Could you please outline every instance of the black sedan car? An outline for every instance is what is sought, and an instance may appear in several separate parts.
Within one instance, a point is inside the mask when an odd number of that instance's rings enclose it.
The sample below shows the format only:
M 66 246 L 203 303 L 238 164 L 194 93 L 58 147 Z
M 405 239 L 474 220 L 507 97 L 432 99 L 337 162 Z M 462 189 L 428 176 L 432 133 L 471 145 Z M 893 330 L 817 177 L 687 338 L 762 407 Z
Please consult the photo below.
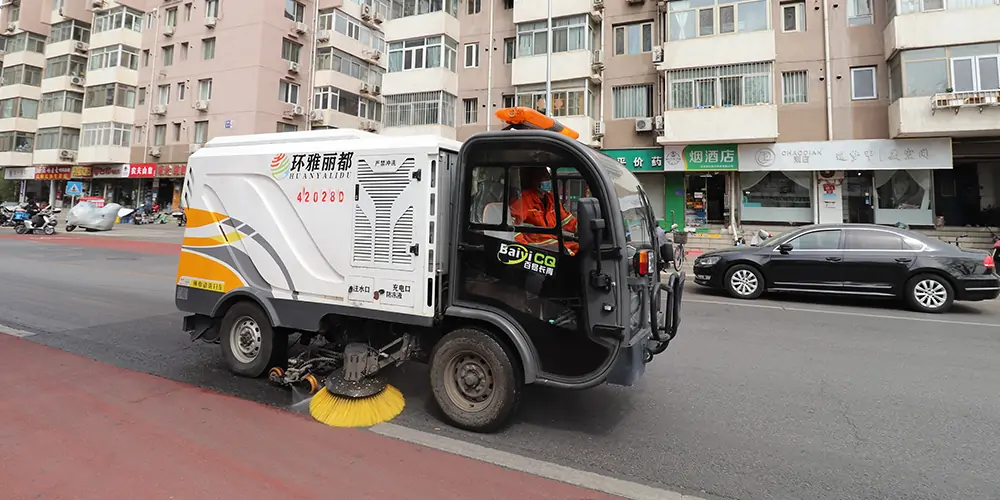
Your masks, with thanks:
M 915 310 L 939 314 L 950 309 L 954 300 L 977 301 L 995 299 L 1000 293 L 1000 281 L 992 258 L 984 253 L 971 252 L 918 233 L 893 227 L 863 224 L 807 225 L 766 240 L 758 246 L 743 246 L 703 253 L 694 262 L 695 283 L 724 290 L 737 299 L 755 299 L 765 292 L 789 292 L 903 298 Z

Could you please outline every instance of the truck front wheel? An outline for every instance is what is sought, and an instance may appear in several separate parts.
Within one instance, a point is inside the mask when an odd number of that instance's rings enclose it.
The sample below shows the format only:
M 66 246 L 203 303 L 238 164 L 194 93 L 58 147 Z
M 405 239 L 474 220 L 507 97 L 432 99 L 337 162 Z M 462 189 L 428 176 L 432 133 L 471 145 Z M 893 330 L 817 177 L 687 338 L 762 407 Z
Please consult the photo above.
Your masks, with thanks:
M 254 378 L 259 377 L 271 367 L 277 364 L 283 354 L 285 342 L 276 342 L 276 334 L 266 313 L 258 306 L 251 302 L 245 301 L 234 304 L 226 313 L 220 326 L 220 341 L 223 358 L 231 371 L 236 374 Z
M 457 427 L 476 432 L 490 432 L 498 429 L 513 415 L 520 401 L 523 384 L 523 379 L 509 351 L 490 334 L 475 328 L 462 328 L 445 335 L 433 349 L 430 362 L 430 382 L 436 402 L 447 419 Z

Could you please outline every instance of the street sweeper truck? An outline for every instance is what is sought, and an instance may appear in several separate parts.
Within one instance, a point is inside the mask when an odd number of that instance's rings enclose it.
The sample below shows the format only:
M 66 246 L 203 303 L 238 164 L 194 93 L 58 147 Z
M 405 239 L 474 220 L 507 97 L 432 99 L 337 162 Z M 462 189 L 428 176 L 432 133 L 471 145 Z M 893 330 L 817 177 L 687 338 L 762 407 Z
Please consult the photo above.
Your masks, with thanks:
M 662 353 L 678 332 L 684 275 L 660 273 L 671 256 L 661 255 L 654 230 L 657 219 L 639 182 L 622 164 L 575 139 L 580 134 L 529 108 L 504 108 L 496 114 L 509 125 L 502 130 L 476 134 L 462 143 L 435 136 L 389 136 L 344 129 L 215 138 L 190 157 L 182 195 L 187 221 L 176 279 L 176 306 L 186 313 L 183 328 L 195 339 L 217 343 L 230 370 L 247 378 L 267 375 L 274 383 L 299 386 L 312 393 L 310 412 L 317 419 L 333 426 L 367 426 L 391 419 L 403 411 L 403 396 L 387 382 L 392 369 L 410 360 L 428 363 L 432 395 L 448 422 L 468 430 L 487 432 L 500 428 L 515 411 L 526 383 L 578 390 L 605 383 L 632 386 L 655 355 Z

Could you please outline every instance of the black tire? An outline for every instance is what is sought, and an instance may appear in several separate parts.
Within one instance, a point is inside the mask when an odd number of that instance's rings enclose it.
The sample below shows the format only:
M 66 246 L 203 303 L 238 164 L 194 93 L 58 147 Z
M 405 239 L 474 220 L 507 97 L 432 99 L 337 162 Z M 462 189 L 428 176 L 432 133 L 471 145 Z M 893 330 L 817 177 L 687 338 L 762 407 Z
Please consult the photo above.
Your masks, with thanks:
M 67 225 L 66 224 L 65 229 L 67 232 L 71 232 L 75 230 L 77 226 L 73 225 Z
M 757 269 L 751 266 L 743 264 L 739 264 L 732 267 L 726 272 L 723 285 L 730 296 L 739 299 L 751 300 L 759 298 L 765 290 L 766 285 L 762 273 Z
M 27 232 L 27 228 L 23 225 L 15 226 L 15 230 L 16 234 L 21 235 L 25 234 Z
M 675 271 L 680 272 L 686 258 L 685 254 L 685 250 L 682 246 L 678 245 L 674 245 L 673 250 L 673 267 Z
M 55 234 L 56 231 L 55 226 L 47 225 L 46 225 L 43 230 L 44 235 L 51 235 Z
M 228 368 L 235 374 L 252 378 L 260 377 L 273 366 L 283 366 L 286 361 L 281 359 L 286 349 L 285 342 L 276 342 L 276 333 L 267 315 L 257 304 L 247 301 L 235 303 L 228 311 L 221 322 L 219 333 L 222 356 Z M 240 343 L 239 337 L 243 328 L 248 328 L 244 333 L 249 336 L 243 339 L 257 348 L 256 355 L 251 356 L 249 352 L 240 350 L 236 345 Z M 259 347 L 253 338 L 259 335 Z M 233 336 L 237 337 L 235 342 Z
M 911 308 L 920 312 L 940 314 L 949 311 L 953 304 L 955 294 L 952 286 L 945 278 L 931 274 L 922 274 L 913 277 L 908 281 L 904 292 L 906 301 Z
M 431 354 L 430 365 L 430 383 L 436 403 L 451 424 L 462 429 L 477 432 L 492 432 L 503 426 L 515 412 L 520 402 L 523 389 L 523 374 L 516 357 L 500 342 L 490 334 L 476 328 L 461 328 L 446 335 L 436 344 Z M 459 389 L 461 383 L 457 380 L 458 370 L 469 366 L 478 375 L 485 374 L 484 382 L 475 388 L 484 387 L 488 394 L 483 401 L 475 401 L 475 390 L 470 388 L 468 393 Z M 464 357 L 466 361 L 462 366 L 458 366 Z

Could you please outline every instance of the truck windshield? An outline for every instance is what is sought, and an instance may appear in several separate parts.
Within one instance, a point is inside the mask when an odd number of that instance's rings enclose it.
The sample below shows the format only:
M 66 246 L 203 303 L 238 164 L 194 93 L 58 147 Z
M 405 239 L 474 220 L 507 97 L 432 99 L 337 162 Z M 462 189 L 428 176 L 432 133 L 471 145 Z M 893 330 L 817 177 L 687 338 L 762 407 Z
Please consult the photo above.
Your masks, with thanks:
M 618 198 L 625 224 L 627 241 L 635 248 L 655 248 L 652 230 L 654 222 L 651 218 L 652 210 L 637 178 L 619 163 L 610 157 L 599 152 L 591 150 L 593 156 L 602 170 L 606 173 L 611 180 L 615 196 Z

